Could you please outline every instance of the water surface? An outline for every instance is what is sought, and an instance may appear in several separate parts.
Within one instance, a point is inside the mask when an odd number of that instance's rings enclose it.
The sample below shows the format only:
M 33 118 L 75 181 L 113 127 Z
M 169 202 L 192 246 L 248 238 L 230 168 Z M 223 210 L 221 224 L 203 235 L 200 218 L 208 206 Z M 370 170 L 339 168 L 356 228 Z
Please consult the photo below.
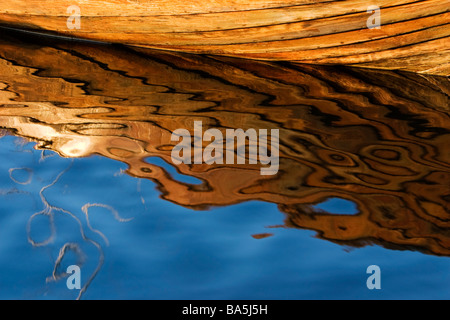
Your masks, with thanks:
M 0 299 L 438 299 L 450 299 L 450 217 L 449 78 L 367 69 L 297 65 L 141 50 L 69 41 L 30 38 L 7 32 L 0 40 L 0 157 L 0 275 Z M 202 121 L 206 128 L 279 129 L 280 163 L 277 175 L 261 176 L 259 164 L 173 164 L 171 133 L 180 127 L 192 131 L 194 121 Z M 67 290 L 65 269 L 71 264 L 81 265 L 83 290 Z M 368 290 L 366 268 L 371 265 L 381 266 L 382 290 Z

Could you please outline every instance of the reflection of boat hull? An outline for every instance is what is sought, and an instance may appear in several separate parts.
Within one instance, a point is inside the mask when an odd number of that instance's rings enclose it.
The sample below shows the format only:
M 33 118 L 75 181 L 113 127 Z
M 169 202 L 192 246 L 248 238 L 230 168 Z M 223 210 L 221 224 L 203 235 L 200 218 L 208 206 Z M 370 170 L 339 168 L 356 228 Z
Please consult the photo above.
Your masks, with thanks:
M 101 0 L 79 3 L 80 13 L 80 29 L 69 29 L 68 22 L 72 12 L 66 8 L 78 3 L 72 0 L 58 0 L 56 5 L 37 0 L 11 0 L 0 3 L 0 24 L 18 28 L 95 40 L 124 43 L 123 44 L 189 52 L 238 56 L 247 58 L 296 61 L 304 63 L 357 65 L 371 67 L 406 70 L 444 75 L 450 74 L 449 54 L 450 28 L 448 22 L 450 18 L 448 0 L 415 1 L 411 0 L 374 0 L 369 3 L 365 0 L 327 1 L 295 0 L 242 0 L 229 2 L 216 0 L 204 1 L 172 1 L 156 0 L 125 1 Z M 368 10 L 369 4 L 380 8 L 381 28 L 369 28 L 368 23 L 374 13 Z
M 16 135 L 35 141 L 40 149 L 54 151 L 65 157 L 82 157 L 96 154 L 127 163 L 129 175 L 154 181 L 164 199 L 188 208 L 204 208 L 210 206 L 224 206 L 252 200 L 273 202 L 287 215 L 286 226 L 316 230 L 320 237 L 333 241 L 358 246 L 368 243 L 379 243 L 389 248 L 418 249 L 432 254 L 450 256 L 449 181 L 450 177 L 449 148 L 449 104 L 450 83 L 447 78 L 401 72 L 370 70 L 346 67 L 312 66 L 185 54 L 175 52 L 149 51 L 146 56 L 125 48 L 94 44 L 44 40 L 25 42 L 17 37 L 0 33 L 0 127 Z M 243 164 L 177 165 L 178 173 L 201 180 L 200 184 L 191 184 L 170 175 L 165 168 L 151 163 L 147 158 L 158 157 L 172 165 L 171 151 L 177 142 L 171 141 L 171 133 L 180 128 L 193 128 L 194 120 L 203 120 L 205 127 L 223 130 L 231 128 L 280 129 L 280 170 L 276 176 L 261 176 L 259 165 Z M 314 210 L 310 207 L 328 198 L 342 198 L 356 203 L 359 213 L 355 215 L 336 215 Z

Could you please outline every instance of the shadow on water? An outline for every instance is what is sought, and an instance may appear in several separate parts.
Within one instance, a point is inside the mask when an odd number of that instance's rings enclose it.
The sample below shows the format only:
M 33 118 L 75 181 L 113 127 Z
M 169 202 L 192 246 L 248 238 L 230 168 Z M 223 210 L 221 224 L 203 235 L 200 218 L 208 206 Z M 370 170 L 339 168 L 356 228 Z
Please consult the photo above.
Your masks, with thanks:
M 320 238 L 341 244 L 358 247 L 371 244 L 399 250 L 416 250 L 430 255 L 450 256 L 450 184 L 449 105 L 450 83 L 448 78 L 391 71 L 278 63 L 127 48 L 86 43 L 27 38 L 21 34 L 2 33 L 0 44 L 0 127 L 8 133 L 36 143 L 36 149 L 56 151 L 62 157 L 75 158 L 99 155 L 126 163 L 128 175 L 154 181 L 163 199 L 188 208 L 205 209 L 253 200 L 274 203 L 285 214 L 285 227 L 315 230 Z M 171 140 L 171 133 L 182 127 L 193 133 L 194 121 L 202 121 L 204 128 L 231 129 L 279 129 L 280 168 L 276 175 L 260 175 L 260 164 L 172 164 L 177 172 L 171 174 L 163 167 L 150 160 L 158 158 L 171 165 L 171 152 L 177 142 Z M 342 208 L 336 212 L 325 210 L 319 204 L 341 200 Z M 52 207 L 42 196 L 47 215 Z M 63 250 L 77 250 L 69 246 Z

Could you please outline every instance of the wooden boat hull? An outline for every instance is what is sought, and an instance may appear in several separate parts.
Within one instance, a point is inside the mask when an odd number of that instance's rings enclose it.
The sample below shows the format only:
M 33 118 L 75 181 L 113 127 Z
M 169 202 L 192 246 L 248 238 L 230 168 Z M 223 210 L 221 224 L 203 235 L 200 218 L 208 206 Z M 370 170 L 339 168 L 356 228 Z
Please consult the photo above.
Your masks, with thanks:
M 38 0 L 11 0 L 0 3 L 0 25 L 92 40 L 121 43 L 134 46 L 206 54 L 223 55 L 256 59 L 296 61 L 301 63 L 354 65 L 377 68 L 398 69 L 441 75 L 450 75 L 450 4 L 448 0 L 377 0 L 369 2 L 362 0 L 331 1 L 327 0 L 237 0 L 233 1 L 215 0 L 204 1 L 158 0 L 103 0 L 89 1 L 58 0 L 51 3 Z M 73 5 L 80 7 L 80 29 L 69 29 L 68 20 L 72 13 L 66 9 Z M 381 28 L 369 28 L 367 23 L 373 13 L 368 10 L 369 5 L 379 6 L 380 10 Z

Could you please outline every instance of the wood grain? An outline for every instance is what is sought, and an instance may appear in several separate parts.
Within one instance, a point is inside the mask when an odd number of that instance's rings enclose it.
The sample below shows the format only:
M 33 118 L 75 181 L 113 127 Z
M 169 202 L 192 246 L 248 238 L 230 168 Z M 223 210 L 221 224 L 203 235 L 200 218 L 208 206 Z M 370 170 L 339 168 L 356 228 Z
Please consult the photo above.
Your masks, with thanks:
M 416 250 L 435 255 L 450 256 L 450 115 L 449 101 L 450 87 L 449 78 L 410 73 L 343 67 L 301 65 L 283 62 L 270 62 L 149 50 L 137 52 L 125 47 L 50 40 L 43 38 L 26 38 L 15 33 L 0 33 L 0 129 L 35 142 L 37 149 L 54 151 L 65 157 L 85 157 L 96 154 L 127 163 L 129 175 L 154 181 L 163 199 L 192 209 L 205 209 L 212 206 L 225 206 L 252 200 L 275 203 L 286 216 L 286 227 L 317 230 L 318 237 L 347 245 L 358 246 L 375 243 L 391 249 Z M 151 163 L 152 156 L 162 159 L 172 166 L 171 151 L 176 143 L 170 140 L 171 133 L 178 128 L 192 129 L 195 120 L 203 121 L 205 128 L 280 129 L 280 170 L 276 176 L 260 176 L 259 165 L 184 165 L 174 166 L 179 174 L 197 178 L 200 182 L 196 185 L 182 182 L 162 167 Z M 333 214 L 317 210 L 313 206 L 330 198 L 346 199 L 356 204 L 358 213 L 353 215 Z
M 362 67 L 404 70 L 446 76 L 450 75 L 450 2 L 446 0 L 376 0 L 368 2 L 364 0 L 329 1 L 295 0 L 272 1 L 264 0 L 244 0 L 224 1 L 220 0 L 198 1 L 139 0 L 134 1 L 116 0 L 80 1 L 62 0 L 48 2 L 36 0 L 11 0 L 0 3 L 0 25 L 48 33 L 109 42 L 116 42 L 129 45 L 194 53 L 231 56 L 267 60 L 296 61 L 300 63 L 355 65 Z M 67 28 L 67 7 L 77 4 L 81 10 L 81 28 L 72 30 Z M 381 29 L 368 29 L 367 22 L 372 13 L 366 12 L 369 5 L 381 7 Z

